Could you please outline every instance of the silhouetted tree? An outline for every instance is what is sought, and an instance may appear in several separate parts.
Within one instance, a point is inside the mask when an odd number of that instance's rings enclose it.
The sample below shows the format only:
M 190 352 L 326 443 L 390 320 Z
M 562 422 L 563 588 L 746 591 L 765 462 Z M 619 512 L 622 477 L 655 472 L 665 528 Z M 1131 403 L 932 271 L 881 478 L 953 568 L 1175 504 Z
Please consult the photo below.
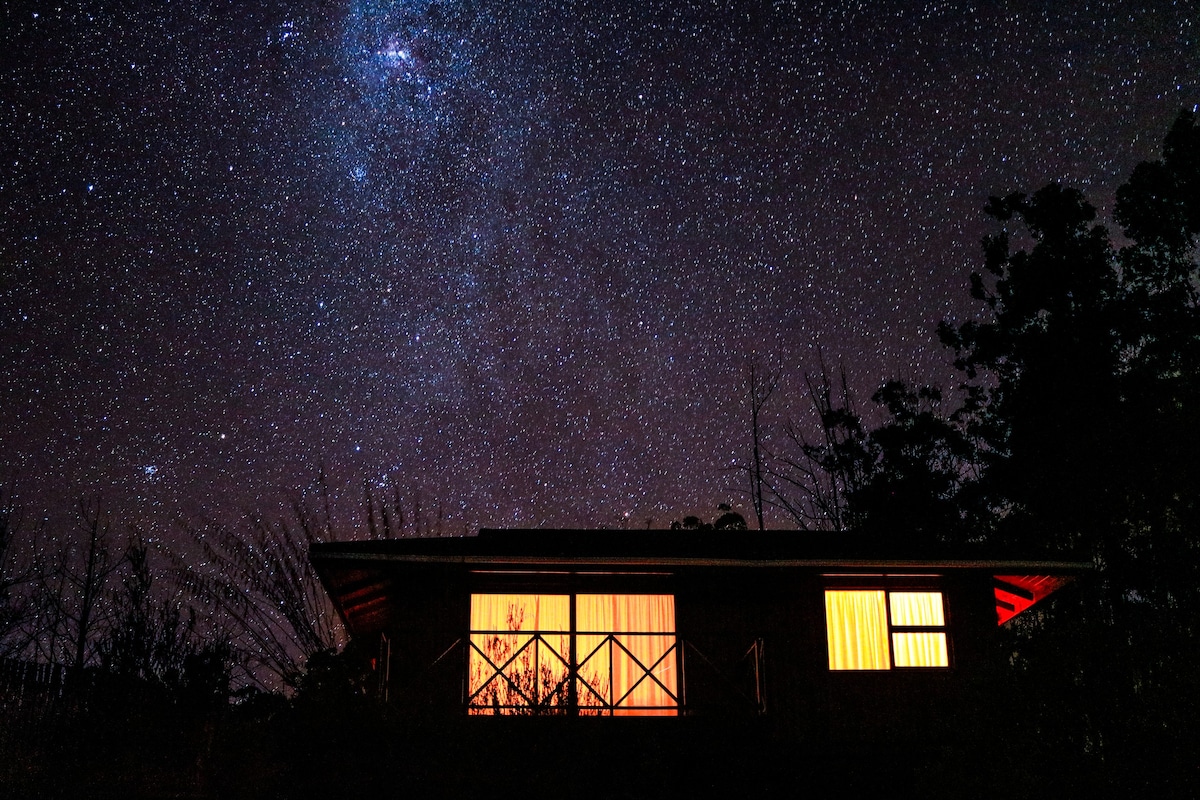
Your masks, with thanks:
M 742 514 L 735 512 L 729 504 L 722 503 L 718 505 L 718 509 L 721 513 L 714 519 L 713 526 L 713 530 L 748 530 L 746 519 Z
M 99 644 L 107 633 L 112 622 L 111 583 L 122 567 L 120 548 L 111 518 L 96 497 L 90 501 L 80 501 L 78 538 L 45 555 L 36 565 L 36 585 L 32 591 L 32 625 L 30 646 L 38 659 L 69 666 L 77 673 L 95 662 Z
M 1004 742 L 1037 742 L 1044 755 L 1031 759 L 1028 747 L 998 747 L 985 754 L 958 751 L 953 760 L 968 772 L 986 773 L 996 762 L 1037 779 L 1025 785 L 1069 790 L 1119 786 L 1129 792 L 1189 795 L 1200 775 L 1192 757 L 1199 744 L 1200 691 L 1192 677 L 1200 652 L 1200 429 L 1200 130 L 1192 113 L 1183 113 L 1166 136 L 1162 160 L 1140 165 L 1118 193 L 1114 215 L 1127 242 L 1118 250 L 1081 192 L 1058 185 L 990 200 L 985 210 L 1002 228 L 984 240 L 983 270 L 971 276 L 970 294 L 983 304 L 981 318 L 938 328 L 942 341 L 953 349 L 964 380 L 947 404 L 939 391 L 888 380 L 873 397 L 875 425 L 857 411 L 843 372 L 839 386 L 822 365 L 820 378 L 805 378 L 817 425 L 788 427 L 789 448 L 768 460 L 766 496 L 803 527 L 926 542 L 986 543 L 1019 556 L 1057 551 L 1092 558 L 1098 571 L 1052 603 L 1020 617 L 1006 628 L 1011 670 L 984 695 L 1000 699 L 988 714 L 1007 728 Z
M 939 544 L 963 538 L 964 515 L 960 494 L 965 480 L 971 474 L 974 451 L 966 435 L 941 409 L 941 391 L 930 387 L 912 388 L 899 381 L 887 381 L 871 398 L 886 413 L 883 423 L 849 445 L 847 457 L 857 459 L 858 481 L 848 487 L 846 494 L 846 517 L 852 530 L 879 539 L 895 537 L 912 543 Z
M 18 541 L 24 526 L 24 519 L 21 507 L 16 498 L 15 479 L 6 484 L 0 484 L 0 657 L 19 653 L 26 649 L 33 634 L 29 624 L 32 609 L 28 595 L 34 574 L 30 564 L 19 562 L 17 553 Z
M 230 647 L 219 638 L 206 640 L 198 628 L 195 608 L 183 608 L 178 597 L 160 597 L 155 594 L 146 545 L 135 537 L 125 550 L 121 585 L 114 595 L 111 630 L 98 644 L 99 661 L 102 668 L 110 674 L 175 693 L 189 691 L 211 696 L 228 695 Z
M 1197 313 L 1196 237 L 1200 226 L 1200 139 L 1192 114 L 1182 114 L 1167 136 L 1163 160 L 1140 165 L 1119 192 L 1115 215 L 1130 243 L 1117 253 L 1103 227 L 1094 224 L 1095 210 L 1078 192 L 1052 184 L 1029 197 L 1017 194 L 989 202 L 988 212 L 1003 223 L 1020 222 L 1031 239 L 1031 248 L 1012 252 L 1007 230 L 985 240 L 986 276 L 972 275 L 972 295 L 985 302 L 990 315 L 984 321 L 940 328 L 942 339 L 956 350 L 967 399 L 960 416 L 980 442 L 984 469 L 979 486 L 993 513 L 998 539 L 1061 547 L 1093 549 L 1106 568 L 1141 558 L 1154 550 L 1195 538 L 1193 490 L 1200 471 L 1195 454 L 1200 441 L 1200 318 Z
M 745 517 L 741 514 L 734 511 L 728 503 L 719 503 L 718 508 L 719 514 L 713 522 L 706 522 L 701 517 L 693 515 L 686 516 L 679 520 L 672 521 L 668 527 L 672 530 L 747 530 L 748 528 Z
M 298 499 L 291 505 L 291 516 L 275 519 L 250 514 L 237 526 L 214 522 L 188 530 L 203 556 L 199 561 L 176 559 L 181 582 L 218 618 L 237 653 L 239 669 L 238 683 L 254 685 L 270 690 L 294 686 L 311 654 L 340 647 L 346 641 L 343 628 L 309 561 L 310 546 L 331 539 L 329 516 Z
M 888 381 L 870 398 L 882 418 L 874 428 L 868 426 L 855 410 L 843 371 L 837 391 L 824 368 L 818 380 L 807 375 L 806 384 L 815 410 L 821 438 L 810 441 L 794 425 L 789 428 L 790 452 L 776 459 L 772 469 L 773 502 L 792 514 L 802 528 L 845 531 L 878 539 L 896 538 L 927 543 L 945 542 L 959 536 L 964 525 L 959 493 L 972 470 L 973 446 L 957 422 L 941 410 L 941 391 L 930 387 L 912 388 L 899 381 Z
M 778 387 L 779 379 L 779 372 L 764 369 L 757 361 L 752 361 L 747 367 L 744 385 L 746 404 L 750 416 L 751 458 L 746 468 L 749 480 L 752 505 L 759 530 L 765 530 L 764 510 L 765 464 L 766 455 L 764 451 L 762 414 L 765 407 Z
M 990 200 L 986 212 L 1003 223 L 1022 222 L 1034 246 L 1013 253 L 1007 229 L 984 240 L 985 272 L 971 275 L 971 295 L 984 302 L 990 316 L 981 322 L 970 321 L 956 328 L 944 323 L 939 329 L 943 340 L 957 351 L 956 364 L 968 378 L 961 417 L 981 445 L 983 493 L 1004 536 L 1044 545 L 1072 546 L 1071 532 L 1101 517 L 1107 505 L 1096 491 L 1098 474 L 1111 467 L 1113 411 L 1119 394 L 1115 379 L 1116 342 L 1110 305 L 1118 290 L 1118 279 L 1107 231 L 1094 223 L 1096 210 L 1075 190 L 1052 184 L 1027 197 L 1019 193 Z
M 851 523 L 847 516 L 847 498 L 864 482 L 870 458 L 866 427 L 856 409 L 843 367 L 839 374 L 840 382 L 835 385 L 822 358 L 819 376 L 805 375 L 804 380 L 808 399 L 811 403 L 819 436 L 814 439 L 807 434 L 807 427 L 790 420 L 785 430 L 787 450 L 772 454 L 767 472 L 768 502 L 784 511 L 800 530 L 846 530 Z
M 1099 570 L 1054 606 L 1011 626 L 1015 676 L 1021 688 L 1008 715 L 1021 719 L 1021 738 L 1035 738 L 1053 751 L 1056 771 L 1079 777 L 1092 772 L 1129 792 L 1188 795 L 1199 775 L 1191 755 L 1199 743 L 1193 720 L 1200 714 L 1200 694 L 1190 676 L 1200 655 L 1200 522 L 1195 489 L 1200 473 L 1200 330 L 1196 238 L 1200 231 L 1200 136 L 1192 113 L 1179 116 L 1166 139 L 1163 160 L 1141 165 L 1119 191 L 1115 215 L 1129 243 L 1117 252 L 1088 202 L 1076 191 L 1052 184 L 1029 197 L 1018 194 L 990 201 L 988 211 L 998 222 L 1021 226 L 1031 246 L 1014 252 L 1008 230 L 985 240 L 985 274 L 972 276 L 972 294 L 988 308 L 984 320 L 940 328 L 943 340 L 956 349 L 966 400 L 959 417 L 981 446 L 981 476 L 972 486 L 985 503 L 990 541 L 1030 548 L 1047 547 L 1091 555 Z M 1033 625 L 1053 628 L 1040 638 L 1023 636 Z
M 1138 165 L 1130 181 L 1118 191 L 1115 215 L 1129 241 L 1119 254 L 1122 291 L 1115 309 L 1118 350 L 1116 362 L 1121 404 L 1119 421 L 1112 426 L 1122 503 L 1131 541 L 1110 546 L 1112 560 L 1132 547 L 1138 554 L 1137 571 L 1160 579 L 1140 588 L 1151 600 L 1169 606 L 1185 605 L 1200 614 L 1200 556 L 1200 513 L 1194 488 L 1200 480 L 1200 396 L 1200 266 L 1196 247 L 1200 230 L 1200 128 L 1193 113 L 1184 113 L 1176 120 L 1165 139 L 1162 160 Z
M 201 559 L 174 556 L 176 573 L 198 603 L 206 609 L 215 627 L 234 649 L 236 667 L 235 684 L 269 691 L 294 689 L 304 673 L 306 661 L 315 653 L 338 652 L 346 642 L 345 631 L 309 559 L 309 550 L 315 543 L 354 538 L 354 534 L 335 531 L 334 512 L 323 469 L 308 491 L 290 502 L 287 513 L 275 518 L 250 513 L 234 525 L 214 521 L 186 528 Z M 361 536 L 371 539 L 443 534 L 442 505 L 437 504 L 434 517 L 422 507 L 420 493 L 415 490 L 409 503 L 395 485 L 364 490 Z

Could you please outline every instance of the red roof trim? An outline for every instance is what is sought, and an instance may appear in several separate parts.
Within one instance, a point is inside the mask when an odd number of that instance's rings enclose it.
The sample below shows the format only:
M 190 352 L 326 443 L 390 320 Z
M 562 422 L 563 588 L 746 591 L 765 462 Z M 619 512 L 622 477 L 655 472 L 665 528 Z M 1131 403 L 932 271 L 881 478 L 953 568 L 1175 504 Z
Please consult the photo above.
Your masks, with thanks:
M 1042 600 L 1068 583 L 1073 579 L 1069 576 L 1057 575 L 994 575 L 994 587 L 998 624 L 1002 625 Z

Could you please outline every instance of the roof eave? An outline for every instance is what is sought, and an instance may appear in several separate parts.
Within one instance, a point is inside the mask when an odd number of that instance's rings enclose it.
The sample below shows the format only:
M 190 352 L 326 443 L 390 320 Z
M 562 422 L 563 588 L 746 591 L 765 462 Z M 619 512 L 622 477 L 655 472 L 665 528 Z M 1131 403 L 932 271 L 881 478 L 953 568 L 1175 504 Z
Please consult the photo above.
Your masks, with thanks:
M 726 567 L 751 568 L 875 569 L 960 569 L 1065 572 L 1090 571 L 1094 566 L 1088 562 L 1061 560 L 947 559 L 795 558 L 682 557 L 668 556 L 557 555 L 453 554 L 427 554 L 339 551 L 312 552 L 313 564 L 341 562 L 446 565 L 511 567 L 586 566 L 637 567 Z

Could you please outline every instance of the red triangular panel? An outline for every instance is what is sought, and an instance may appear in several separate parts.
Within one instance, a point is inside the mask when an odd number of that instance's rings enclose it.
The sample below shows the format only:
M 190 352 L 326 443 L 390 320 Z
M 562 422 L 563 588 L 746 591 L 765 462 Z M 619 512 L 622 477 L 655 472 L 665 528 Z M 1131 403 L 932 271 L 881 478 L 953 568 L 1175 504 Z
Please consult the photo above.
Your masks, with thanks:
M 1002 625 L 1070 582 L 1071 578 L 1065 576 L 1029 575 L 995 575 L 994 580 L 994 588 L 998 620 L 998 624 Z

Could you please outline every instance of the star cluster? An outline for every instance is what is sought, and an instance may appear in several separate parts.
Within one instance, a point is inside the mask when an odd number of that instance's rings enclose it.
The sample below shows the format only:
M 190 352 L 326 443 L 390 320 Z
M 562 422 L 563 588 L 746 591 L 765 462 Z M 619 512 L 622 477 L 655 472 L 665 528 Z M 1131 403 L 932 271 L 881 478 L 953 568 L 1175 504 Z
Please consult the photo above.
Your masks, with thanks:
M 0 16 L 0 461 L 35 514 L 53 516 L 98 493 L 117 515 L 153 526 L 187 515 L 265 511 L 324 467 L 343 506 L 354 507 L 365 486 L 392 483 L 441 507 L 447 526 L 657 524 L 740 497 L 733 465 L 746 459 L 748 432 L 739 386 L 748 360 L 780 365 L 791 378 L 773 411 L 773 426 L 806 410 L 799 377 L 819 362 L 842 363 L 863 396 L 887 376 L 950 383 L 949 359 L 934 340 L 937 321 L 975 314 L 965 287 L 987 225 L 979 211 L 988 196 L 1059 180 L 1082 187 L 1103 210 L 1135 163 L 1153 156 L 1174 114 L 1200 102 L 1198 23 L 1186 4 L 983 2 L 431 2 L 252 2 L 7 5 Z

